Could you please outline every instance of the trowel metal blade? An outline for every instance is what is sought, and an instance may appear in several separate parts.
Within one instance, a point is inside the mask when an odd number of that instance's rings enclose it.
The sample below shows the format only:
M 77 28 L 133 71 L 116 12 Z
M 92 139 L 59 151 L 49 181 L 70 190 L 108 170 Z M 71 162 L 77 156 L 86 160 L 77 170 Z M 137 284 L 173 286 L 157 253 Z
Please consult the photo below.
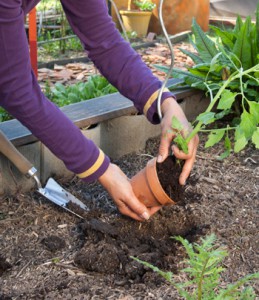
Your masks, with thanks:
M 38 190 L 41 194 L 56 204 L 68 210 L 67 205 L 70 201 L 71 202 L 77 205 L 84 210 L 88 211 L 89 210 L 86 205 L 79 200 L 74 196 L 61 187 L 54 179 L 50 178 L 49 179 L 45 187 Z

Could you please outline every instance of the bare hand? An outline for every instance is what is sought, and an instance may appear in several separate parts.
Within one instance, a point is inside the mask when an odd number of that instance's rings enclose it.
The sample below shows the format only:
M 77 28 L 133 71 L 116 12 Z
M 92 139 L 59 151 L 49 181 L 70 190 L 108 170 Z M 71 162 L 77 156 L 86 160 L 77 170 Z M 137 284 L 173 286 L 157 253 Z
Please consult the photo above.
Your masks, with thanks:
M 161 137 L 160 145 L 159 149 L 158 162 L 162 162 L 168 157 L 170 149 L 171 149 L 175 156 L 179 159 L 185 160 L 185 163 L 183 167 L 182 172 L 179 179 L 179 183 L 184 186 L 186 180 L 189 176 L 194 163 L 199 141 L 198 135 L 194 136 L 188 144 L 188 154 L 186 154 L 182 151 L 176 146 L 171 144 L 175 136 L 171 128 L 172 118 L 174 115 L 182 124 L 184 128 L 182 132 L 183 137 L 187 137 L 192 130 L 191 126 L 188 121 L 182 109 L 178 103 L 172 98 L 167 98 L 162 104 L 161 108 L 163 116 L 161 123 L 162 132 Z
M 130 217 L 136 220 L 141 221 L 147 220 L 155 213 L 161 208 L 157 207 L 148 208 L 142 203 L 137 199 L 133 191 L 129 180 L 119 167 L 114 164 L 110 164 L 108 168 L 104 174 L 99 178 L 99 181 L 108 192 L 113 199 L 118 208 L 121 213 Z

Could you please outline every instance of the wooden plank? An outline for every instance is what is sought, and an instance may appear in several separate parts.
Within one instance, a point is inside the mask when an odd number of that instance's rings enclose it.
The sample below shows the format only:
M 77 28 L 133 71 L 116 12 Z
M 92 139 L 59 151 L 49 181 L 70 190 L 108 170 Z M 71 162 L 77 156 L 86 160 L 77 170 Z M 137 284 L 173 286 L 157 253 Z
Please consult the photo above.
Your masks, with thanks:
M 129 115 L 138 112 L 131 101 L 119 93 L 115 93 L 109 95 L 69 105 L 61 108 L 62 111 L 80 128 L 86 127 L 90 125 L 98 123 L 124 115 Z M 37 138 L 25 127 L 17 120 L 12 120 L 0 123 L 0 129 L 7 137 L 10 140 L 17 146 L 26 144 L 37 141 Z M 173 93 L 176 95 L 178 101 L 199 92 L 189 88 L 184 88 L 186 89 L 177 90 Z M 167 86 L 180 81 L 177 79 L 169 79 Z

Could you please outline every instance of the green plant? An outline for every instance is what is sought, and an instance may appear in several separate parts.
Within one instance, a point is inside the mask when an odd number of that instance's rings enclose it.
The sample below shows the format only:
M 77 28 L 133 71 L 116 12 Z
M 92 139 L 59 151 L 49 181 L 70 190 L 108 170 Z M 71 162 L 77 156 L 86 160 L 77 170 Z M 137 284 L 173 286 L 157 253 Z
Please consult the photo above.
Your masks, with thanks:
M 237 17 L 236 24 L 232 31 L 222 29 L 215 26 L 211 26 L 217 37 L 215 42 L 210 38 L 208 34 L 204 33 L 194 19 L 192 26 L 194 39 L 191 41 L 198 54 L 183 49 L 179 49 L 194 61 L 195 65 L 186 71 L 174 68 L 171 74 L 173 77 L 182 78 L 185 84 L 191 87 L 206 91 L 210 98 L 210 103 L 205 112 L 201 113 L 196 119 L 193 124 L 194 128 L 192 133 L 184 140 L 180 134 L 182 128 L 179 122 L 173 118 L 172 123 L 172 129 L 177 137 L 175 140 L 183 151 L 187 151 L 187 144 L 194 135 L 200 131 L 210 132 L 208 139 L 205 147 L 210 147 L 221 141 L 225 136 L 225 151 L 221 157 L 223 158 L 229 155 L 232 149 L 236 152 L 242 151 L 250 140 L 259 149 L 259 53 L 259 1 L 256 12 L 256 21 L 254 24 L 249 16 L 243 23 L 241 18 Z M 223 118 L 226 120 L 226 115 L 230 121 L 224 128 L 217 128 L 218 121 Z M 234 143 L 232 143 L 229 136 L 230 131 L 234 131 Z M 157 68 L 166 72 L 170 68 L 156 65 Z M 212 124 L 216 124 L 215 128 L 207 129 Z
M 0 108 L 0 122 L 8 121 L 8 120 L 12 119 L 12 117 L 6 110 L 1 107 Z
M 57 8 L 61 8 L 61 3 L 56 1 L 57 0 L 42 0 L 42 1 L 38 3 L 36 7 L 38 12 L 39 11 L 50 10 L 54 8 L 52 7 Z
M 51 101 L 55 103 L 59 106 L 63 106 L 74 103 L 98 97 L 117 92 L 117 89 L 108 82 L 107 79 L 102 76 L 98 75 L 94 75 L 89 78 L 87 82 L 82 82 L 71 85 L 66 86 L 60 83 L 55 84 L 55 86 L 48 91 L 48 96 Z
M 192 244 L 181 237 L 175 237 L 175 240 L 180 241 L 184 247 L 189 257 L 184 261 L 186 267 L 180 271 L 188 276 L 185 282 L 177 282 L 177 277 L 174 278 L 174 274 L 171 272 L 165 272 L 151 264 L 133 257 L 132 258 L 145 266 L 150 268 L 164 278 L 177 289 L 179 295 L 185 299 L 190 300 L 252 300 L 256 298 L 255 292 L 252 287 L 246 286 L 249 281 L 259 279 L 259 273 L 248 275 L 242 278 L 233 284 L 229 284 L 224 288 L 220 286 L 221 274 L 225 269 L 221 266 L 223 259 L 229 254 L 223 246 L 217 247 L 216 244 L 216 238 L 214 234 L 212 234 L 202 239 L 200 245 L 196 243 Z
M 71 104 L 90 99 L 99 97 L 117 92 L 117 89 L 108 82 L 107 79 L 102 76 L 98 75 L 93 76 L 89 77 L 87 82 L 82 82 L 71 85 L 66 86 L 60 83 L 56 83 L 54 87 L 50 87 L 48 80 L 45 84 L 45 95 L 55 104 L 60 107 Z M 12 116 L 7 113 L 4 109 L 0 107 L 0 122 L 6 121 L 12 119 Z
M 151 0 L 139 0 L 141 1 L 136 0 L 135 2 L 134 0 L 134 4 L 140 9 L 138 10 L 145 11 L 151 11 L 156 7 L 156 3 L 155 5 Z
M 127 31 L 126 34 L 122 33 L 122 37 L 125 39 L 129 39 L 128 40 L 137 38 L 137 32 L 135 31 Z

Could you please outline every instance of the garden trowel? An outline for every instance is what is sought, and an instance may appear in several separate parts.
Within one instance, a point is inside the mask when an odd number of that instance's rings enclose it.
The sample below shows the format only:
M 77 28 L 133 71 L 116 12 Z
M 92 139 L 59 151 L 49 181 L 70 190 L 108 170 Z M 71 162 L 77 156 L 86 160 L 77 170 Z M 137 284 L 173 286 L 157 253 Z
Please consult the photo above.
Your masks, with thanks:
M 15 147 L 6 137 L 0 129 L 0 152 L 6 156 L 18 169 L 21 173 L 27 176 L 31 177 L 36 181 L 38 190 L 37 191 L 46 198 L 51 201 L 68 211 L 81 218 L 84 218 L 73 211 L 68 207 L 69 203 L 78 205 L 74 207 L 78 207 L 86 211 L 88 210 L 87 206 L 79 200 L 74 196 L 62 188 L 53 178 L 49 178 L 45 187 L 43 188 L 39 179 L 36 174 L 37 170 Z

